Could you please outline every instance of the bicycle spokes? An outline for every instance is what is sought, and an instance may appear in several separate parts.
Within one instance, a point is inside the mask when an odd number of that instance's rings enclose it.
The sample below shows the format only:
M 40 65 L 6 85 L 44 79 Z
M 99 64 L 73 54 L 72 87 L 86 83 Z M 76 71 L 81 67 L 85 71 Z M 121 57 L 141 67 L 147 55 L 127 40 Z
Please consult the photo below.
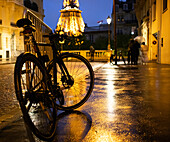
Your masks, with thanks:
M 51 138 L 54 134 L 56 117 L 56 111 L 52 97 L 46 83 L 47 77 L 46 79 L 45 71 L 38 60 L 33 56 L 29 54 L 28 57 L 25 54 L 25 58 L 22 58 L 23 62 L 20 63 L 20 67 L 17 67 L 16 70 L 18 76 L 16 81 L 20 82 L 21 83 L 17 83 L 21 86 L 17 86 L 19 94 L 18 93 L 20 100 L 20 105 L 26 122 L 34 133 L 34 134 L 43 139 L 47 139 Z
M 61 90 L 64 97 L 64 103 L 62 106 L 60 103 L 56 102 L 59 107 L 59 108 L 68 110 L 76 108 L 82 105 L 87 99 L 90 95 L 93 87 L 93 81 L 94 83 L 93 76 L 93 72 L 91 67 L 88 63 L 88 61 L 81 56 L 73 54 L 68 54 L 70 53 L 66 54 L 65 54 L 61 57 L 62 61 L 61 64 L 59 61 L 57 64 L 57 82 L 60 89 Z M 53 67 L 51 63 L 51 69 L 49 66 L 49 73 L 53 74 Z

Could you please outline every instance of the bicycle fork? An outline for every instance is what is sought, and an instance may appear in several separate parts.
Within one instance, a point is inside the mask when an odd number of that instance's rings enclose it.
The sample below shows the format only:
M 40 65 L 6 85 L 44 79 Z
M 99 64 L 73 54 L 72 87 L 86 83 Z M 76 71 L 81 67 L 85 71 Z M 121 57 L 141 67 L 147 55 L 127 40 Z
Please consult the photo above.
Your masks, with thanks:
M 58 64 L 61 70 L 62 74 L 61 80 L 63 84 L 63 88 L 61 89 L 66 89 L 72 87 L 74 83 L 74 79 L 73 78 L 68 71 L 68 70 L 64 62 L 61 57 L 59 57 L 58 62 Z

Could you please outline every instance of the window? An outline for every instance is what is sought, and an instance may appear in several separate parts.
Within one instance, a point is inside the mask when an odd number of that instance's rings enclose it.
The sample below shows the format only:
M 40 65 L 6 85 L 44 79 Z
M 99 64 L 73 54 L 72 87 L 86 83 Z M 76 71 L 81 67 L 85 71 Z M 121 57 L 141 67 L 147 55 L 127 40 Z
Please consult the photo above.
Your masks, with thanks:
M 17 27 L 16 24 L 17 23 L 12 22 L 9 24 L 13 27 Z
M 134 3 L 132 3 L 132 10 L 134 10 Z
M 31 9 L 31 1 L 29 0 L 24 0 L 24 6 Z
M 116 7 L 116 12 L 120 11 L 119 10 L 119 5 L 117 3 L 116 5 L 115 9 Z
M 31 8 L 33 10 L 37 12 L 38 12 L 38 5 L 34 2 L 33 1 Z
M 128 4 L 123 4 L 123 10 L 128 10 Z
M 156 0 L 155 0 L 153 6 L 153 20 L 156 20 Z
M 6 51 L 6 58 L 9 58 L 9 51 Z
M 38 12 L 38 6 L 34 1 L 32 4 L 30 0 L 24 0 L 24 6 L 33 10 L 37 12 Z
M 124 16 L 121 16 L 121 21 L 124 22 Z
M 93 37 L 93 36 L 94 35 L 90 34 L 90 40 L 92 44 L 94 40 Z
M 118 16 L 118 20 L 116 21 L 120 22 L 120 16 Z
M 118 28 L 117 30 L 117 34 L 120 35 L 124 34 L 123 33 L 122 28 Z
M 161 38 L 161 47 L 163 47 L 163 38 Z
M 2 37 L 0 32 L 0 50 L 2 50 Z
M 124 16 L 120 15 L 122 16 L 118 16 L 117 21 L 120 22 L 124 22 Z
M 164 12 L 167 8 L 167 0 L 163 0 L 163 10 Z

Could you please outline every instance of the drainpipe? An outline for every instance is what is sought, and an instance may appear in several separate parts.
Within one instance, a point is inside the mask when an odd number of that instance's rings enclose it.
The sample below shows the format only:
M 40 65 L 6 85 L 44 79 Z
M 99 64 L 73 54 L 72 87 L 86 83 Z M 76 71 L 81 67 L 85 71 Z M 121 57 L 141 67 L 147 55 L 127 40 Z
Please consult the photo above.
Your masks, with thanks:
M 115 55 L 115 65 L 117 65 L 117 40 L 116 27 L 116 21 L 117 23 L 116 18 L 116 0 L 113 0 L 113 9 L 114 23 L 114 41 Z
M 152 19 L 153 21 L 152 16 L 152 0 L 150 0 L 149 3 L 149 14 L 150 12 L 149 17 L 149 52 L 150 56 L 149 54 L 149 60 L 153 59 L 152 58 Z
M 162 0 L 160 3 L 160 14 L 159 12 L 160 16 L 159 14 L 160 18 L 160 24 L 159 22 L 160 26 L 159 24 L 158 35 L 158 57 L 157 62 L 160 63 L 161 63 L 161 46 L 162 48 L 161 44 L 162 30 L 162 9 L 163 11 L 162 6 Z

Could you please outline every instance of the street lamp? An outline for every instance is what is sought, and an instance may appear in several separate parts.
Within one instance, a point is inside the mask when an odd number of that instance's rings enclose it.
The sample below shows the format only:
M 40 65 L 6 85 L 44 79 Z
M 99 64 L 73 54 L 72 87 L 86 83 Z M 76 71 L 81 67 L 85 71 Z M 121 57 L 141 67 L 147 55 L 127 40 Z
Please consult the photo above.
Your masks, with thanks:
M 111 19 L 109 15 L 107 19 L 108 27 L 108 48 L 107 48 L 109 51 L 111 46 L 110 45 L 110 29 Z

